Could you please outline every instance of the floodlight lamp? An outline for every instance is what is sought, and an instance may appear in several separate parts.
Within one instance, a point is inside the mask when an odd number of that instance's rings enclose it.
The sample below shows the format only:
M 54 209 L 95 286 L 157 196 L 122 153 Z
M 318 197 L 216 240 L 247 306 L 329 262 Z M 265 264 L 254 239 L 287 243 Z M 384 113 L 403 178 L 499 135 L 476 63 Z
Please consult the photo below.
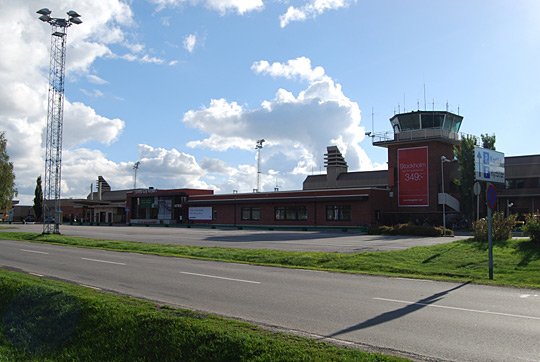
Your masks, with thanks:
M 67 15 L 71 17 L 78 17 L 82 16 L 80 15 L 75 11 L 71 10 L 67 12 Z
M 50 16 L 46 15 L 41 15 L 38 19 L 44 22 L 49 22 L 52 18 Z
M 78 25 L 82 23 L 82 19 L 81 21 L 78 17 L 72 17 L 68 20 L 72 23 Z
M 43 15 L 47 15 L 47 16 L 51 14 L 51 10 L 50 10 L 47 8 L 43 8 L 39 10 L 38 9 L 37 13 Z

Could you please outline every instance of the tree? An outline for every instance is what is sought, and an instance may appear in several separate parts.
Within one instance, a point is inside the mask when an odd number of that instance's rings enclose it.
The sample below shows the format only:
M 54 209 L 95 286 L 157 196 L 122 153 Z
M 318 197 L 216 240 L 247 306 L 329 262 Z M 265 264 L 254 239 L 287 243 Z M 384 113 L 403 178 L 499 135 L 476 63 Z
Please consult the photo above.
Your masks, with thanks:
M 475 159 L 474 148 L 477 143 L 477 138 L 474 136 L 464 136 L 459 145 L 454 148 L 454 155 L 458 162 L 460 178 L 454 181 L 457 185 L 459 190 L 461 202 L 461 210 L 463 214 L 468 220 L 472 220 L 475 202 L 473 191 L 473 187 L 475 180 L 474 167 L 475 169 Z
M 39 176 L 36 181 L 36 184 L 34 202 L 33 208 L 36 219 L 36 220 L 40 220 L 42 215 L 43 207 L 43 198 L 42 183 L 41 176 Z
M 473 188 L 475 181 L 475 159 L 474 148 L 477 144 L 478 140 L 475 136 L 464 136 L 459 145 L 454 148 L 454 156 L 458 159 L 460 179 L 453 181 L 458 185 L 461 201 L 461 209 L 463 214 L 468 220 L 472 220 L 473 218 L 475 207 L 475 196 L 473 192 Z M 481 134 L 482 146 L 487 149 L 495 150 L 495 144 L 496 138 L 495 134 L 491 135 L 487 134 Z
M 9 161 L 9 156 L 6 151 L 7 145 L 7 140 L 5 137 L 5 132 L 0 132 L 0 212 L 12 208 L 12 202 L 13 198 L 17 195 L 17 191 L 15 187 L 15 175 L 13 169 L 13 163 Z
M 486 149 L 495 150 L 495 144 L 496 138 L 495 134 L 491 135 L 491 136 L 486 133 L 487 134 L 481 134 L 482 146 L 482 147 Z

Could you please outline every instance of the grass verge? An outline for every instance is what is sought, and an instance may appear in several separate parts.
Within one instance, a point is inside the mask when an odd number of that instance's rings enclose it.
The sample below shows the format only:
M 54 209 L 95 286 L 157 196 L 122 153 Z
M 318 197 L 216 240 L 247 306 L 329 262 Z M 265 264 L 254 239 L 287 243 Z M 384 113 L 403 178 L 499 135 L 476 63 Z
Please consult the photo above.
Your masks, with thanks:
M 0 361 L 208 361 L 406 361 L 399 358 L 364 352 L 300 337 L 268 331 L 247 323 L 206 314 L 163 306 L 147 301 L 95 291 L 71 284 L 39 278 L 0 269 Z
M 478 242 L 471 239 L 425 247 L 418 247 L 397 251 L 361 253 L 297 252 L 263 249 L 249 249 L 152 244 L 107 240 L 99 240 L 59 235 L 45 235 L 34 233 L 12 232 L 0 232 L 0 238 L 67 245 L 80 247 L 153 254 L 158 255 L 255 264 L 262 265 L 355 273 L 459 281 L 470 281 L 478 283 L 525 287 L 540 288 L 540 247 L 526 239 L 516 239 L 503 242 L 494 242 L 494 269 L 495 277 L 493 281 L 488 280 L 488 255 L 486 242 Z

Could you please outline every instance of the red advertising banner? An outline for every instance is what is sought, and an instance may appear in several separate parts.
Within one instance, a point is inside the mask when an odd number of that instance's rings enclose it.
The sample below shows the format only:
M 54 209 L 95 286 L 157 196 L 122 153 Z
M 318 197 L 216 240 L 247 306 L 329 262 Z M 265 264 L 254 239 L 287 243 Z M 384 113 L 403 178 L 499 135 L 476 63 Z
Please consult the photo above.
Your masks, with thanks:
M 405 206 L 414 207 L 429 206 L 428 157 L 428 147 L 417 147 L 415 148 L 398 149 L 398 206 Z

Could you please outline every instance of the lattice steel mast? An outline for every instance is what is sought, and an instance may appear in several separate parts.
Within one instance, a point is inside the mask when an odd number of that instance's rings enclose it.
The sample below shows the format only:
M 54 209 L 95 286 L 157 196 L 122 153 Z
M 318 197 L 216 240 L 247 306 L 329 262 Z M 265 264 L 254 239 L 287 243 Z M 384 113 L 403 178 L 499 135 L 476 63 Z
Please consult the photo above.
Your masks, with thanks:
M 47 119 L 45 165 L 43 212 L 43 234 L 53 233 L 60 234 L 59 225 L 62 217 L 60 203 L 61 178 L 62 145 L 64 88 L 66 47 L 67 28 L 73 24 L 82 24 L 79 14 L 72 10 L 67 13 L 68 19 L 50 17 L 51 11 L 45 8 L 38 11 L 39 19 L 50 24 L 52 28 L 51 40 Z
M 263 147 L 263 143 L 266 141 L 263 139 L 259 139 L 261 140 L 257 140 L 256 143 L 255 149 L 257 150 L 257 174 L 256 189 L 253 191 L 257 192 L 260 192 L 260 177 L 261 171 L 260 166 L 260 151 Z

